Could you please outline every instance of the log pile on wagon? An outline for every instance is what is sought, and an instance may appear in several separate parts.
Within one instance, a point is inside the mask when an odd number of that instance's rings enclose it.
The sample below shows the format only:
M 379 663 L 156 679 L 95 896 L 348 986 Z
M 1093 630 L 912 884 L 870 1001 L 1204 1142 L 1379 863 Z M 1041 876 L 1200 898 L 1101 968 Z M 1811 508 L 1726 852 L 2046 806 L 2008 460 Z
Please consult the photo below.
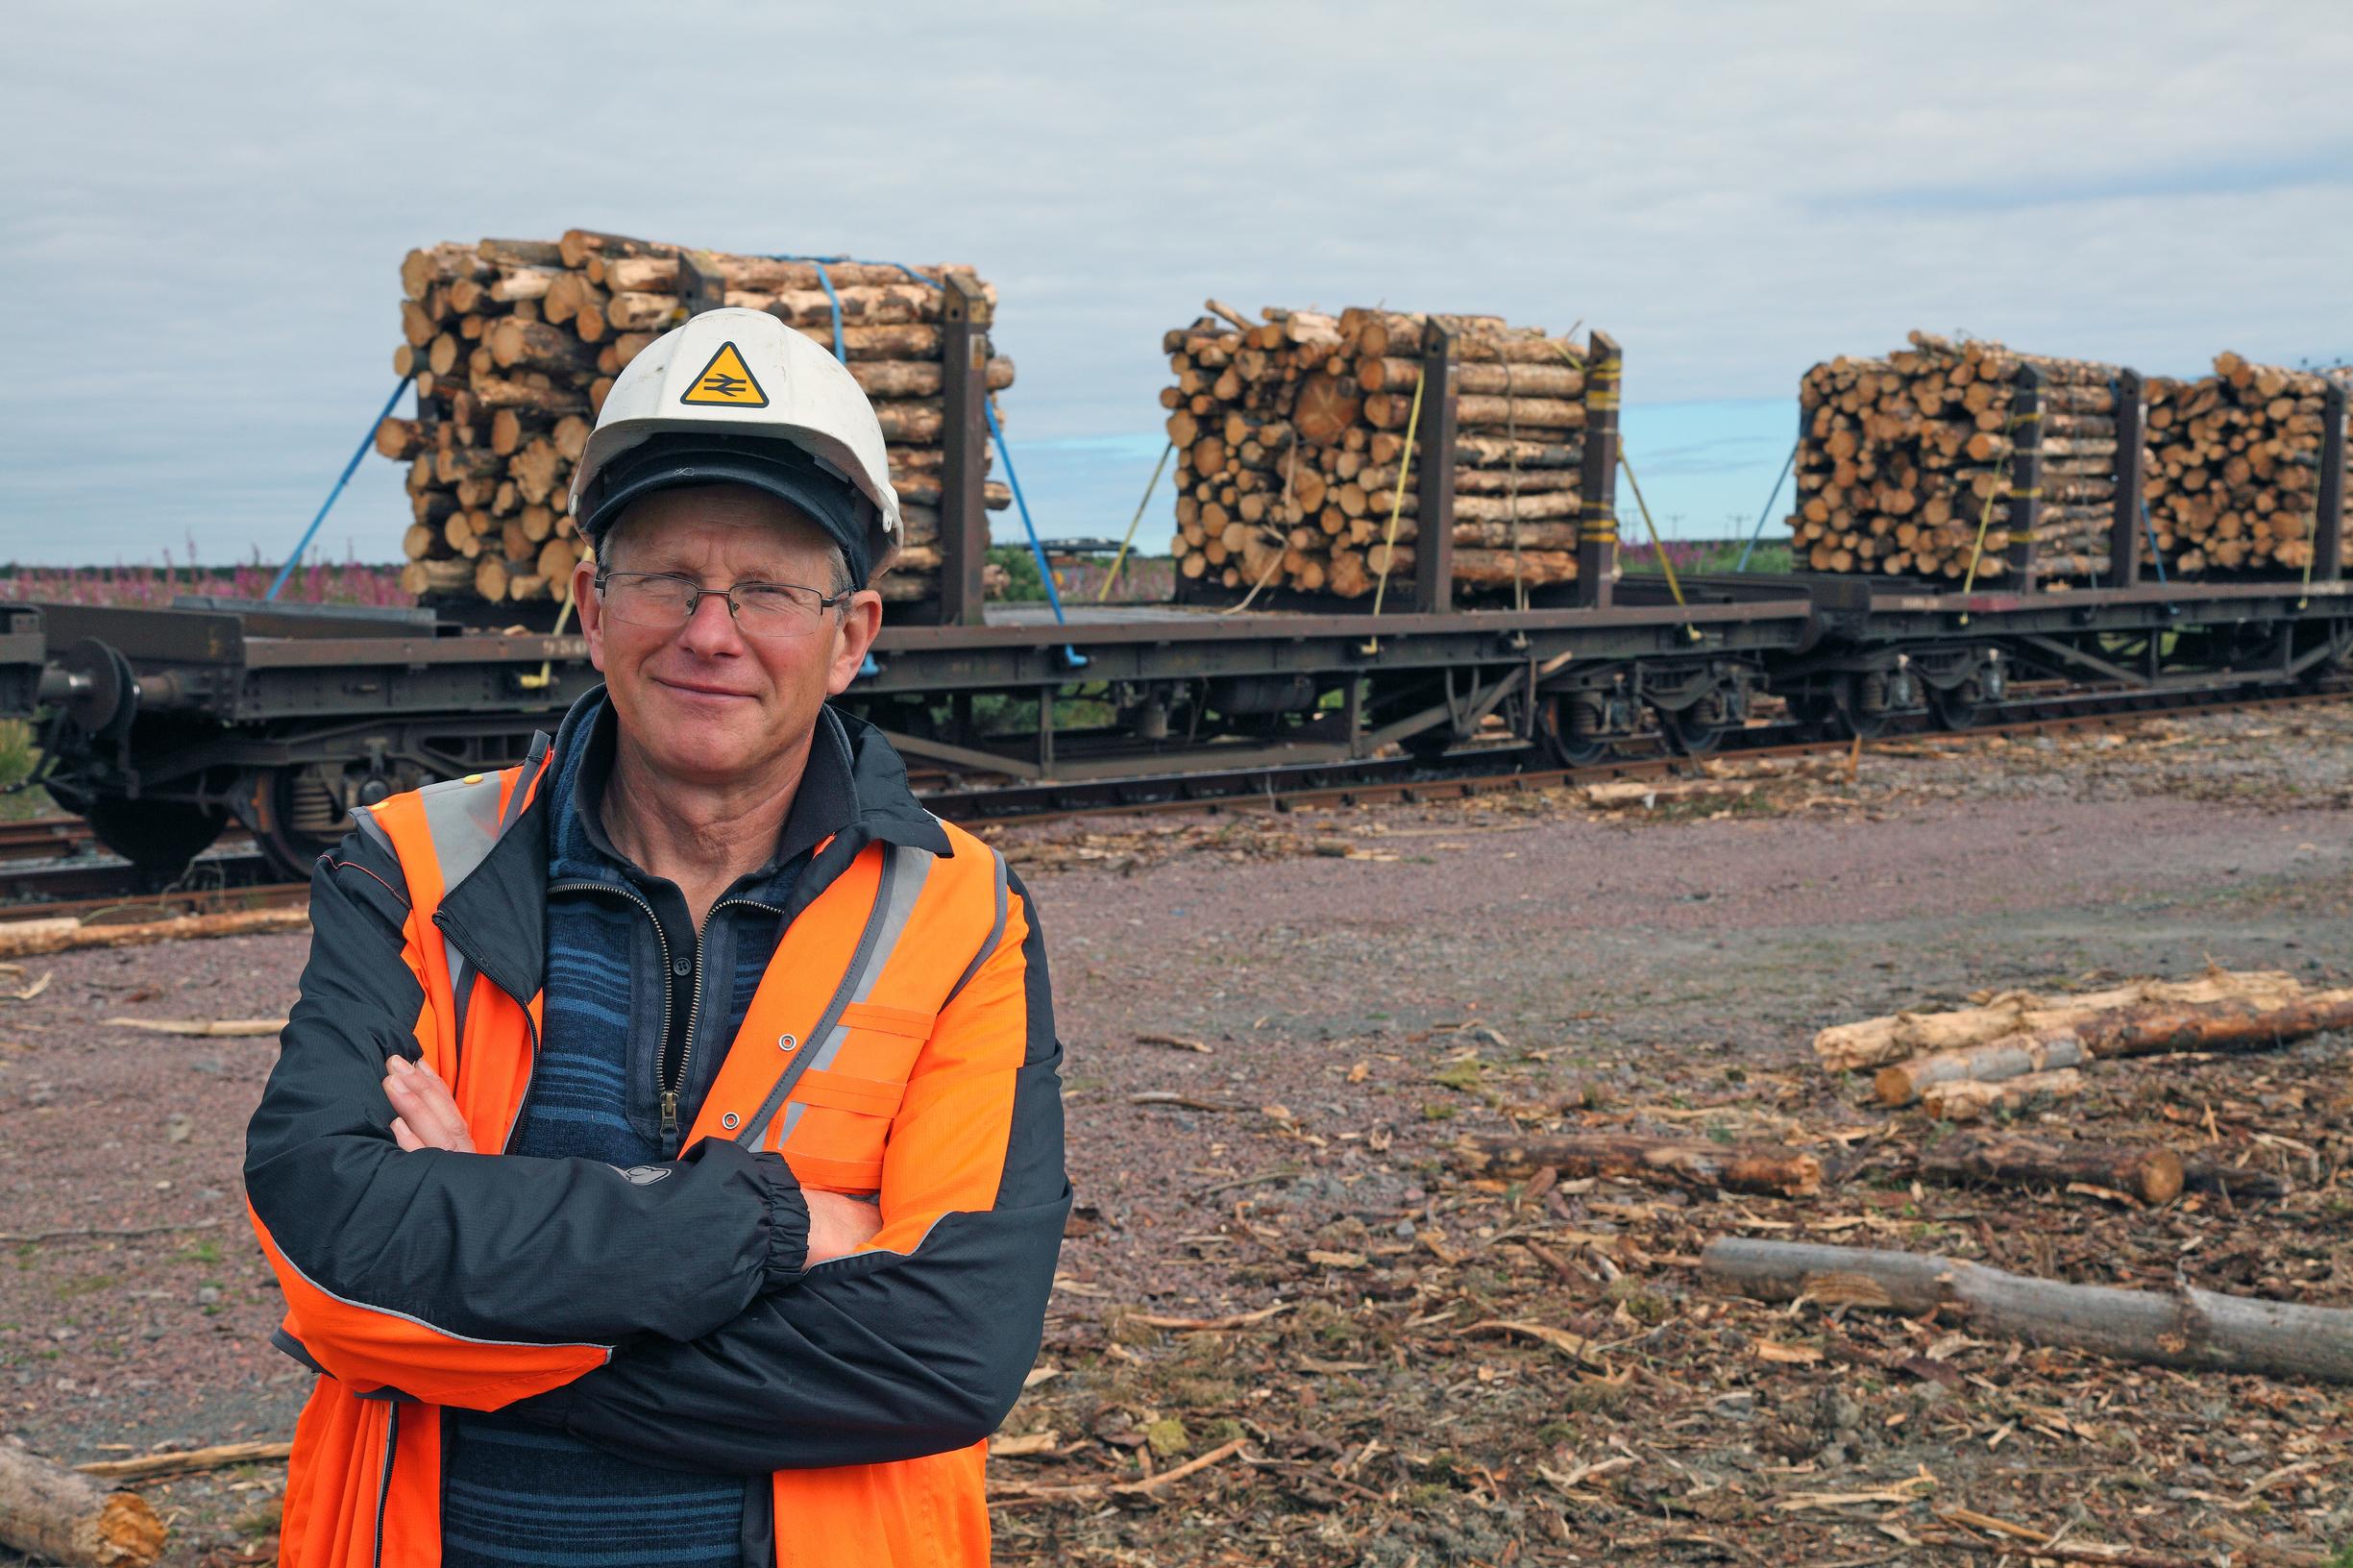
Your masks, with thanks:
M 2038 575 L 2061 579 L 2087 577 L 2103 571 L 2116 491 L 2115 365 L 2018 354 L 1994 341 L 1952 341 L 1915 331 L 1907 348 L 1882 358 L 1838 358 L 1808 369 L 1801 383 L 1802 431 L 1796 467 L 1798 510 L 1789 520 L 1799 570 L 1961 578 L 1998 580 L 2010 571 L 2005 557 L 2014 461 L 2024 434 L 2014 405 L 2020 366 L 2033 364 L 2045 377 L 2040 422 L 2043 504 L 2035 531 Z
M 896 568 L 876 585 L 891 600 L 923 600 L 937 596 L 943 450 L 940 279 L 971 268 L 844 262 L 816 263 L 700 251 L 575 229 L 556 241 L 494 239 L 412 250 L 402 263 L 404 342 L 393 356 L 396 373 L 415 376 L 420 418 L 387 418 L 376 433 L 379 453 L 405 464 L 414 520 L 404 540 L 406 590 L 495 601 L 565 599 L 583 549 L 567 509 L 568 483 L 603 399 L 623 366 L 690 312 L 682 257 L 724 281 L 723 303 L 767 311 L 832 349 L 839 306 L 841 352 L 878 411 L 907 527 L 907 547 Z M 993 394 L 1013 384 L 1013 362 L 991 355 L 985 382 Z M 989 480 L 984 504 L 1010 506 L 1010 490 Z
M 1574 579 L 1585 412 L 1585 350 L 1577 342 L 1485 315 L 1419 315 L 1353 307 L 1336 314 L 1267 307 L 1257 322 L 1213 300 L 1205 316 L 1164 336 L 1176 382 L 1161 393 L 1177 459 L 1176 540 L 1180 590 L 1291 590 L 1354 598 L 1373 593 L 1382 576 L 1409 577 L 1421 523 L 1415 482 L 1421 444 L 1413 429 L 1425 331 L 1434 321 L 1453 334 L 1458 396 L 1452 576 L 1458 587 L 1508 594 Z
M 2212 375 L 2193 380 L 2152 380 L 2148 387 L 2146 486 L 2155 548 L 2176 575 L 2268 568 L 2301 572 L 2313 559 L 2319 501 L 2319 468 L 2325 429 L 2324 405 L 2332 382 L 2353 388 L 2353 368 L 2305 372 L 2252 364 L 2234 353 L 2217 355 Z

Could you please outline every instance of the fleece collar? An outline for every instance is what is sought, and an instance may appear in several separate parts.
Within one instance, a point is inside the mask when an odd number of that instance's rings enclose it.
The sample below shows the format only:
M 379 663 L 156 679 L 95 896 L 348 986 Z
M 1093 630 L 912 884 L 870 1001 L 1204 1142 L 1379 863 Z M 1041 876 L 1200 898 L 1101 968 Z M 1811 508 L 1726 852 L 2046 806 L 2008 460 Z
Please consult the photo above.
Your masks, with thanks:
M 582 696 L 565 716 L 530 803 L 474 870 L 443 897 L 438 921 L 447 937 L 491 981 L 519 1001 L 537 994 L 544 981 L 546 890 L 553 874 L 613 876 L 625 863 L 603 839 L 601 824 L 580 803 L 602 739 L 602 767 L 609 770 L 613 721 L 601 685 Z M 783 900 L 788 919 L 817 898 L 866 845 L 878 841 L 952 856 L 953 849 L 939 820 L 921 806 L 908 787 L 904 764 L 873 726 L 826 705 L 821 712 L 810 772 L 780 834 L 776 853 L 758 875 L 764 883 L 806 849 L 817 850 Z M 601 795 L 602 773 L 595 774 L 597 796 Z

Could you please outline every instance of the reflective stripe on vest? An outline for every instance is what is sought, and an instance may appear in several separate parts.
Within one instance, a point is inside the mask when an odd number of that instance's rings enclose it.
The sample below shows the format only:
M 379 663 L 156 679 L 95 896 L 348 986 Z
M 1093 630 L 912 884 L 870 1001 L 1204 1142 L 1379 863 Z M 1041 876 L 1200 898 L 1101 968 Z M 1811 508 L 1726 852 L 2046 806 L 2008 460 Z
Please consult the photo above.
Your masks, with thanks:
M 938 1015 L 999 942 L 1005 926 L 1005 863 L 991 847 L 952 827 L 946 829 L 956 852 L 944 858 L 910 845 L 871 844 L 787 926 L 688 1137 L 731 1137 L 748 1148 L 782 1153 L 804 1187 L 870 1193 L 878 1188 L 889 1125 Z
M 478 870 L 503 834 L 513 828 L 551 772 L 550 741 L 536 733 L 524 765 L 436 783 L 355 812 L 365 832 L 389 845 L 400 863 L 412 907 L 407 941 L 426 996 L 416 1032 L 423 1061 L 448 1083 L 479 1148 L 503 1149 L 528 1082 L 540 997 L 513 997 L 480 983 L 465 955 L 443 939 L 433 920 L 446 893 Z M 486 1017 L 475 1017 L 478 1006 L 489 1010 Z

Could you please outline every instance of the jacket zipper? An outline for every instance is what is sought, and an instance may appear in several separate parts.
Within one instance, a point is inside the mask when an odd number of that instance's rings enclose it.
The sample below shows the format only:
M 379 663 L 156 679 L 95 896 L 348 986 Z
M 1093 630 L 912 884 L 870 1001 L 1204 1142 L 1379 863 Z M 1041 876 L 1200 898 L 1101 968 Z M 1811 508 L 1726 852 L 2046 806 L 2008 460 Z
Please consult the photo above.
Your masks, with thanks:
M 401 1406 L 394 1402 L 387 1410 L 387 1429 L 380 1469 L 379 1494 L 376 1507 L 374 1539 L 372 1557 L 374 1568 L 381 1568 L 383 1557 L 383 1530 L 396 1454 L 401 1413 Z
M 514 1110 L 500 1153 L 507 1153 L 523 1123 L 522 1108 L 526 1105 L 536 1072 L 536 1062 L 540 1047 L 540 1037 L 536 1021 L 529 1014 L 527 1003 L 518 999 L 515 1004 L 524 1016 L 528 1035 L 530 1052 L 522 1088 L 514 1103 Z
M 656 1072 L 661 1135 L 667 1152 L 679 1132 L 679 1099 L 691 1066 L 703 981 L 702 946 L 709 920 L 723 909 L 738 906 L 755 908 L 781 916 L 780 908 L 753 900 L 729 898 L 713 905 L 696 935 L 689 1011 L 686 1017 L 685 1036 L 675 1073 L 666 1081 L 657 1056 Z M 551 885 L 549 893 L 591 892 L 615 894 L 637 905 L 647 915 L 655 931 L 663 976 L 667 1016 L 667 987 L 672 966 L 671 950 L 660 920 L 650 901 L 632 889 L 605 882 L 576 881 Z
M 678 1092 L 685 1085 L 696 1041 L 704 972 L 702 958 L 703 942 L 711 920 L 728 907 L 748 907 L 781 915 L 781 909 L 750 899 L 723 898 L 711 907 L 697 932 L 690 1003 L 676 1081 L 663 1094 L 661 1100 L 662 1126 L 666 1140 L 676 1134 Z

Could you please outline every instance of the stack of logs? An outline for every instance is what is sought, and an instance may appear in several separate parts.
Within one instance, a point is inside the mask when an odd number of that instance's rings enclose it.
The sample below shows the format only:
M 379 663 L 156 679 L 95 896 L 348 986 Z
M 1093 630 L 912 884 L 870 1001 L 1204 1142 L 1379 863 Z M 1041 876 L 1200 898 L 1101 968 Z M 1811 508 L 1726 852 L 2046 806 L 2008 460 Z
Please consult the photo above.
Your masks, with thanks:
M 1207 315 L 1164 336 L 1177 382 L 1161 394 L 1177 455 L 1178 589 L 1292 590 L 1355 598 L 1373 592 L 1380 577 L 1409 578 L 1418 530 L 1418 438 L 1408 447 L 1426 329 L 1434 320 L 1454 335 L 1457 415 L 1453 576 L 1458 586 L 1512 591 L 1574 579 L 1584 422 L 1584 352 L 1577 344 L 1488 316 L 1425 316 L 1358 308 L 1333 315 L 1267 307 L 1258 323 L 1213 300 Z M 1387 541 L 1402 475 L 1405 479 L 1393 546 Z
M 2187 576 L 2212 570 L 2277 568 L 2299 572 L 2312 561 L 2319 498 L 2319 464 L 2324 433 L 2323 408 L 2331 383 L 2353 386 L 2353 368 L 2310 373 L 2251 364 L 2236 354 L 2217 355 L 2213 375 L 2191 381 L 2153 380 L 2148 384 L 2146 491 L 2156 546 L 2172 573 Z
M 723 303 L 767 311 L 831 350 L 838 301 L 843 354 L 880 417 L 907 528 L 907 551 L 879 587 L 888 600 L 921 600 L 937 596 L 942 466 L 941 278 L 968 267 L 903 269 L 894 264 L 804 262 L 685 250 L 677 246 L 575 229 L 556 241 L 489 239 L 412 251 L 402 263 L 404 345 L 394 355 L 395 373 L 415 376 L 420 418 L 385 420 L 377 432 L 377 451 L 405 464 L 414 520 L 404 540 L 405 590 L 495 601 L 566 599 L 582 547 L 566 507 L 570 478 L 602 402 L 623 366 L 690 312 L 686 265 L 723 282 Z M 1012 385 L 1012 361 L 989 357 L 985 383 L 993 392 Z M 997 509 L 1012 503 L 1009 489 L 989 481 L 984 504 Z
M 2005 576 L 2013 462 L 2022 435 L 2013 405 L 2020 366 L 2030 363 L 2042 371 L 2042 507 L 2034 537 L 2039 576 L 2087 576 L 2104 570 L 2115 495 L 2116 421 L 2112 365 L 2015 354 L 1995 341 L 1952 342 L 1915 331 L 1908 349 L 1880 359 L 1840 358 L 1810 368 L 1801 383 L 1802 433 L 1796 469 L 1798 512 L 1789 519 L 1799 569 L 1963 578 L 1974 558 L 1979 581 Z

